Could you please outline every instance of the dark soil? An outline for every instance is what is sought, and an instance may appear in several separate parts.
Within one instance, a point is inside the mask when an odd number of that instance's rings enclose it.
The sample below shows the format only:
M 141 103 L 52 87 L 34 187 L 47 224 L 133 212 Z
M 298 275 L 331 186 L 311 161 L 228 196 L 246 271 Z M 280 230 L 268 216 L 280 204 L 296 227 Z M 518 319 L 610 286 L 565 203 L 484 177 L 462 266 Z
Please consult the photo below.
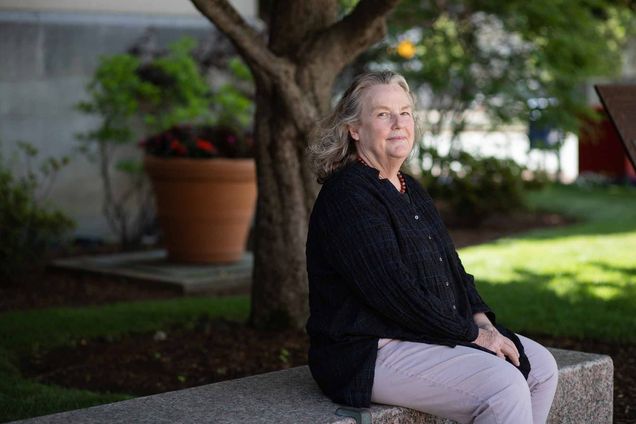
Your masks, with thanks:
M 178 389 L 306 364 L 307 338 L 303 331 L 270 332 L 256 331 L 239 323 L 211 319 L 203 315 L 195 323 L 185 326 L 169 328 L 150 334 L 131 334 L 115 339 L 76 340 L 73 345 L 23 358 L 22 369 L 25 375 L 40 381 L 70 387 L 144 395 Z M 176 297 L 178 293 L 168 288 L 156 287 L 134 281 L 47 269 L 38 277 L 14 286 L 0 284 L 0 311 L 57 306 L 75 306 L 110 303 L 120 301 Z M 614 418 L 615 423 L 636 423 L 636 346 L 536 335 L 529 335 L 545 345 L 568 349 L 607 354 L 613 358 L 615 370 Z M 538 215 L 525 214 L 502 220 L 491 220 L 478 229 L 459 229 L 450 231 L 458 247 L 479 243 L 533 228 L 564 225 L 570 221 L 557 215 L 548 214 Z
M 34 356 L 25 360 L 22 367 L 25 374 L 38 380 L 64 386 L 100 391 L 146 395 L 247 376 L 307 364 L 308 339 L 304 331 L 257 331 L 239 323 L 202 317 L 194 325 L 176 327 L 148 334 L 131 334 L 116 340 L 78 340 L 75 345 L 57 349 L 40 356 Z

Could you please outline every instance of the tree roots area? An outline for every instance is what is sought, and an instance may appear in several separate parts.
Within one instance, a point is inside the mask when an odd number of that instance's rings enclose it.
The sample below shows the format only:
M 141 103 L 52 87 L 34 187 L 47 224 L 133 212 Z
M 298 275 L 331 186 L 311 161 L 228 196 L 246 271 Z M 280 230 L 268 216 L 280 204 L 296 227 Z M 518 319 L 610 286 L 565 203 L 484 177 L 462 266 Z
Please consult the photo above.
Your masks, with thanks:
M 306 364 L 308 341 L 304 331 L 258 331 L 236 322 L 202 316 L 195 322 L 145 334 L 132 334 L 110 339 L 81 339 L 73 345 L 35 354 L 21 359 L 21 367 L 24 376 L 40 382 L 75 388 L 139 395 L 146 395 L 242 377 Z M 104 277 L 51 270 L 47 270 L 42 278 L 22 284 L 18 287 L 0 286 L 0 311 L 58 306 L 76 306 L 179 296 L 172 291 Z M 547 346 L 606 354 L 613 358 L 615 370 L 614 423 L 636 423 L 636 346 L 578 339 L 530 334 L 536 340 Z M 498 226 L 476 230 L 453 230 L 453 236 L 458 246 L 470 245 L 538 226 L 564 225 L 564 221 L 557 216 L 544 216 L 510 221 L 504 227 Z

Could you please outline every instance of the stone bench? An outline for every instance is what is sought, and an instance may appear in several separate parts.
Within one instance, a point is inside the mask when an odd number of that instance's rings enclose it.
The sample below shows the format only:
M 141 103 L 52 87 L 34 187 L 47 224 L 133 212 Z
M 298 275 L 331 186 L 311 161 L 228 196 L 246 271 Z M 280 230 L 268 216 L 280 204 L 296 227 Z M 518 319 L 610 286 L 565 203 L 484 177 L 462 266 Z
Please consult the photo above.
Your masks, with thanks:
M 33 424 L 50 423 L 215 423 L 221 424 L 254 423 L 289 424 L 355 424 L 355 419 L 337 416 L 335 412 L 339 405 L 333 403 L 321 393 L 311 376 L 307 366 L 295 368 L 145 397 L 83 409 L 29 419 L 20 422 Z M 589 423 L 600 424 L 612 422 L 613 395 L 613 363 L 609 356 L 556 349 L 550 349 L 555 357 L 559 367 L 559 383 L 550 416 L 549 423 Z M 426 424 L 447 424 L 452 422 L 404 408 L 379 405 L 373 405 L 370 411 L 373 423 Z

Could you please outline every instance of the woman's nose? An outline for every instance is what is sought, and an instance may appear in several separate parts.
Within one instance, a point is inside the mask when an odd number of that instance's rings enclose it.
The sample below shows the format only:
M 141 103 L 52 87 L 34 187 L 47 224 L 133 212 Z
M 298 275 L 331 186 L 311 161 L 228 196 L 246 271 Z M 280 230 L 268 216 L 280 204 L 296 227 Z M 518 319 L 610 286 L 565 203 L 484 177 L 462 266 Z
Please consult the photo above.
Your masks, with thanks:
M 404 127 L 405 123 L 405 118 L 407 117 L 400 115 L 402 114 L 393 114 L 393 119 L 392 126 L 395 128 L 400 128 Z

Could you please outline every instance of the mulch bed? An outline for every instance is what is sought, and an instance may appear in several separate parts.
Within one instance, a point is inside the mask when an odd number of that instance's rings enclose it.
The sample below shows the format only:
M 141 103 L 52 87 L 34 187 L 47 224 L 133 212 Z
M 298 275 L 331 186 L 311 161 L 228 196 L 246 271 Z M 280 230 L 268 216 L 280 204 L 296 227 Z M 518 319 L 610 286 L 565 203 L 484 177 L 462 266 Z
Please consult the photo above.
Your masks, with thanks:
M 145 395 L 231 379 L 305 364 L 308 341 L 303 331 L 269 332 L 257 331 L 238 323 L 201 316 L 195 323 L 185 326 L 167 328 L 155 333 L 126 335 L 116 339 L 76 340 L 74 344 L 47 352 L 34 353 L 31 357 L 22 358 L 21 368 L 25 375 L 39 381 L 67 387 Z M 173 290 L 163 287 L 155 287 L 129 280 L 47 269 L 38 277 L 17 285 L 0 284 L 0 311 L 58 306 L 77 306 L 156 298 L 170 298 L 180 295 Z M 618 423 L 636 423 L 636 346 L 540 335 L 528 335 L 548 346 L 607 354 L 613 358 L 615 369 L 614 421 Z M 450 231 L 458 247 L 479 243 L 533 228 L 566 225 L 569 221 L 557 215 L 549 214 L 535 215 L 525 214 L 502 220 L 492 220 L 478 229 L 458 229 Z
M 71 387 L 100 391 L 146 395 L 231 379 L 307 364 L 308 339 L 305 333 L 297 330 L 279 331 L 263 331 L 251 329 L 240 323 L 217 319 L 212 320 L 203 315 L 194 325 L 170 328 L 152 333 L 127 335 L 117 340 L 78 340 L 74 346 L 63 347 L 50 352 L 24 359 L 22 368 L 26 375 L 40 381 Z

